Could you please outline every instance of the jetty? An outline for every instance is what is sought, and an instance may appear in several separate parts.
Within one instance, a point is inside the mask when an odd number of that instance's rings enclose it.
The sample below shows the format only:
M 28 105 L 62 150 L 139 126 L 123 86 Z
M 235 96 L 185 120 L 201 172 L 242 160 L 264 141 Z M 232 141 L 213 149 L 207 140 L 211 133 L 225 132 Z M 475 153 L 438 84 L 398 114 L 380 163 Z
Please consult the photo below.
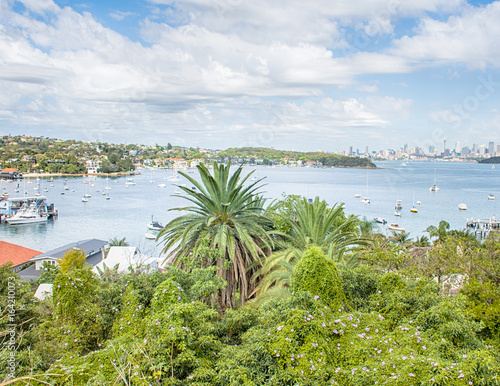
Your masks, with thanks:
M 475 235 L 479 236 L 484 238 L 488 236 L 491 231 L 498 231 L 500 228 L 500 220 L 496 219 L 494 216 L 489 219 L 467 219 L 466 227 L 472 229 Z
M 4 197 L 0 197 L 0 222 L 6 218 L 11 216 L 18 212 L 24 205 L 28 206 L 35 201 L 38 206 L 44 206 L 46 210 L 45 211 L 47 214 L 47 218 L 58 218 L 58 211 L 53 204 L 46 204 L 47 197 L 43 196 L 36 196 L 34 197 L 20 197 L 14 198 Z

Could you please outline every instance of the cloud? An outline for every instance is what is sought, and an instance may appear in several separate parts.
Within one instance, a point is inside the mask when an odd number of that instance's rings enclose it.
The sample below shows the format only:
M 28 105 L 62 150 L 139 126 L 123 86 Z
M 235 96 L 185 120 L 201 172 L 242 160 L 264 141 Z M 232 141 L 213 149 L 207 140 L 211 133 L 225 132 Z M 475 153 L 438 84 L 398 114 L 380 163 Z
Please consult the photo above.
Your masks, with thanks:
M 500 17 L 500 2 L 494 2 L 484 7 L 466 7 L 460 16 L 452 15 L 445 21 L 436 20 L 428 17 L 422 19 L 416 31 L 415 36 L 405 36 L 393 42 L 393 48 L 390 52 L 421 63 L 438 64 L 453 64 L 460 63 L 475 68 L 484 68 L 488 66 L 500 67 L 500 53 L 498 49 L 498 40 L 500 36 L 500 25 L 498 21 Z
M 110 16 L 115 19 L 119 21 L 121 21 L 130 16 L 135 16 L 138 14 L 134 12 L 115 11 L 110 13 Z

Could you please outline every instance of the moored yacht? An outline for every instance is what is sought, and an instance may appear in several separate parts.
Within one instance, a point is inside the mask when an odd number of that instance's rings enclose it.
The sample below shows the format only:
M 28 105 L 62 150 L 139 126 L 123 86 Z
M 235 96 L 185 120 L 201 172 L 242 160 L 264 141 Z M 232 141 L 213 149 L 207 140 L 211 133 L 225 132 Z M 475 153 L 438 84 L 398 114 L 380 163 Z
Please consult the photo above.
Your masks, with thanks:
M 26 202 L 18 211 L 18 212 L 11 217 L 6 219 L 7 223 L 12 225 L 21 224 L 25 224 L 45 222 L 47 221 L 48 215 L 46 205 L 38 204 L 36 200 L 31 202 L 32 203 L 28 205 Z

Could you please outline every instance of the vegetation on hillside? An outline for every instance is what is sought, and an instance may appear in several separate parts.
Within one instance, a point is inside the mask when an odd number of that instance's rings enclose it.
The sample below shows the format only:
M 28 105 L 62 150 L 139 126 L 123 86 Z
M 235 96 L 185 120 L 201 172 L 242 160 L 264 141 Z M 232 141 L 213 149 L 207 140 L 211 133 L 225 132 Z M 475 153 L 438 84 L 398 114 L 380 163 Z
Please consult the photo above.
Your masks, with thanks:
M 213 172 L 200 165 L 201 180 L 195 190 L 184 188 L 184 196 L 192 205 L 160 235 L 166 257 L 174 258 L 163 273 L 134 270 L 124 275 L 111 268 L 95 275 L 77 250 L 69 251 L 43 280 L 53 282 L 53 296 L 40 302 L 32 297 L 37 284 L 21 282 L 7 265 L 0 267 L 0 329 L 4 340 L 0 352 L 0 363 L 6 363 L 11 351 L 15 351 L 15 377 L 31 377 L 30 383 L 57 385 L 280 385 L 500 385 L 500 235 L 493 233 L 483 242 L 465 231 L 451 230 L 445 221 L 428 228 L 429 237 L 412 240 L 408 234 L 382 234 L 373 223 L 344 215 L 341 203 L 331 206 L 318 198 L 311 202 L 297 196 L 288 196 L 268 207 L 260 196 L 261 182 L 253 182 L 239 169 L 215 165 Z M 9 380 L 9 367 L 0 368 L 0 380 Z M 6 306 L 10 297 L 15 296 L 15 315 Z M 8 346 L 12 336 L 16 346 Z

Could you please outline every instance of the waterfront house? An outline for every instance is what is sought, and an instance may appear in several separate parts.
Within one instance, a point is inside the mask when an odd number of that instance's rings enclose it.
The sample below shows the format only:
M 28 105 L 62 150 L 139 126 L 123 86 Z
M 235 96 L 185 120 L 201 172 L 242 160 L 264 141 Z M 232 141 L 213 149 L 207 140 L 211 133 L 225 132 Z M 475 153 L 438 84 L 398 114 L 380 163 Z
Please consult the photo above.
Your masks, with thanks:
M 56 265 L 58 260 L 62 258 L 65 253 L 72 249 L 80 249 L 85 253 L 87 260 L 87 264 L 94 266 L 104 258 L 104 249 L 108 243 L 106 241 L 95 239 L 88 239 L 67 244 L 47 252 L 36 255 L 31 260 L 34 264 L 19 272 L 19 276 L 24 280 L 34 280 L 38 278 L 42 272 L 44 263 L 52 265 Z
M 31 264 L 31 259 L 35 256 L 41 254 L 41 252 L 33 249 L 27 248 L 14 244 L 3 241 L 0 241 L 0 265 L 3 265 L 9 262 L 13 263 L 10 268 L 14 272 L 19 272 L 28 265 Z
M 93 271 L 97 273 L 106 269 L 104 268 L 113 269 L 117 266 L 117 271 L 121 273 L 127 273 L 134 270 L 147 271 L 157 269 L 159 269 L 159 259 L 153 258 L 143 254 L 140 251 L 137 247 L 129 246 L 112 246 L 109 250 L 108 254 L 105 259 L 94 266 Z
M 0 173 L 0 178 L 11 179 L 15 179 L 20 178 L 23 176 L 22 175 L 19 170 L 20 169 L 14 168 L 4 168 Z

